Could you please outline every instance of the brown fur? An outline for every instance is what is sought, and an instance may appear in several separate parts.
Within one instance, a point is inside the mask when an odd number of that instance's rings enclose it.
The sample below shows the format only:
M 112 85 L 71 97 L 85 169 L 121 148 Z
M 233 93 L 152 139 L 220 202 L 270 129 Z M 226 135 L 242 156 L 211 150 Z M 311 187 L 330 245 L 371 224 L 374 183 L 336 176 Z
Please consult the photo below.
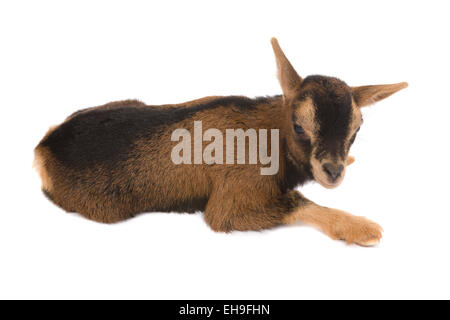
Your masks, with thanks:
M 355 158 L 352 156 L 348 156 L 346 160 L 346 166 L 348 166 L 354 163 L 355 162 Z
M 43 148 L 36 148 L 35 151 L 35 156 L 33 166 L 37 171 L 41 179 L 42 183 L 42 189 L 48 191 L 53 190 L 53 185 L 49 176 L 47 170 L 48 163 L 51 158 L 51 156 L 47 150 Z
M 377 102 L 390 96 L 398 91 L 408 87 L 408 83 L 404 82 L 395 84 L 377 85 L 360 86 L 352 88 L 356 101 L 359 107 L 363 107 L 368 106 Z
M 177 128 L 185 128 L 192 132 L 192 118 L 163 129 L 158 141 L 138 141 L 134 152 L 143 156 L 128 160 L 124 169 L 107 172 L 101 167 L 94 167 L 82 173 L 61 166 L 46 148 L 40 145 L 36 148 L 37 167 L 43 181 L 47 181 L 49 175 L 56 183 L 50 184 L 43 182 L 43 188 L 52 194 L 53 201 L 69 211 L 76 211 L 95 221 L 112 223 L 131 217 L 138 212 L 158 210 L 166 211 L 175 203 L 180 203 L 180 210 L 194 212 L 196 208 L 183 208 L 182 204 L 194 198 L 203 201 L 209 200 L 205 213 L 205 218 L 215 230 L 228 231 L 235 229 L 244 229 L 231 221 L 231 216 L 226 224 L 211 216 L 216 209 L 210 196 L 217 194 L 214 198 L 221 199 L 239 184 L 240 188 L 244 188 L 241 181 L 245 177 L 251 179 L 248 187 L 254 197 L 256 190 L 251 190 L 256 178 L 261 180 L 261 197 L 263 197 L 270 179 L 259 175 L 259 166 L 251 165 L 175 165 L 170 160 L 170 154 L 175 142 L 170 142 L 170 134 Z M 196 113 L 196 119 L 202 121 L 204 131 L 211 127 L 224 130 L 232 127 L 237 113 L 232 108 L 220 107 L 216 111 L 222 115 L 219 120 L 214 112 L 204 111 Z M 282 119 L 274 106 L 282 102 L 280 98 L 258 107 L 268 116 L 247 119 L 248 125 L 242 123 L 240 128 L 263 128 L 280 127 Z M 112 197 L 103 198 L 95 191 L 110 183 L 111 178 L 116 185 L 128 184 L 131 176 L 133 195 L 116 198 Z M 67 176 L 76 177 L 77 180 L 87 180 L 93 176 L 97 177 L 94 185 L 75 187 Z M 156 193 L 149 193 L 146 181 L 164 180 L 165 182 Z M 248 197 L 239 190 L 232 202 L 253 205 Z M 166 105 L 166 107 L 180 107 L 196 105 L 194 101 L 186 104 Z M 259 230 L 264 227 L 255 221 L 253 226 L 247 226 L 247 229 Z M 106 104 L 98 108 L 110 108 L 121 103 L 120 102 Z M 279 220 L 265 223 L 264 226 L 281 224 Z M 224 210 L 226 204 L 220 201 L 216 207 Z M 210 101 L 216 97 L 208 97 L 197 101 Z M 159 164 L 158 168 L 153 168 L 155 161 Z M 273 181 L 275 190 L 276 175 Z M 219 218 L 227 219 L 225 214 Z
M 343 211 L 324 207 L 311 203 L 299 209 L 286 217 L 284 221 L 285 223 L 290 224 L 300 221 L 314 226 L 318 228 L 333 239 L 340 240 L 345 240 L 348 244 L 355 243 L 365 246 L 373 245 L 381 239 L 383 229 L 377 224 L 363 217 L 357 217 Z
M 112 165 L 94 162 L 87 167 L 77 167 L 77 162 L 72 166 L 52 153 L 50 140 L 65 130 L 63 126 L 100 112 L 131 109 L 135 112 L 144 112 L 149 108 L 156 108 L 135 100 L 108 103 L 99 107 L 81 110 L 69 116 L 61 126 L 50 130 L 35 149 L 35 164 L 42 180 L 42 188 L 56 204 L 68 211 L 77 212 L 94 221 L 109 223 L 125 220 L 141 212 L 152 211 L 204 212 L 205 220 L 213 230 L 228 232 L 234 230 L 259 230 L 300 221 L 314 225 L 333 238 L 364 245 L 377 243 L 381 236 L 381 228 L 376 224 L 363 218 L 352 216 L 342 211 L 318 206 L 293 189 L 297 185 L 318 177 L 316 171 L 322 170 L 321 164 L 293 130 L 292 115 L 296 115 L 313 147 L 319 131 L 315 113 L 316 107 L 311 99 L 296 99 L 302 92 L 313 91 L 319 94 L 326 94 L 323 87 L 314 82 L 310 82 L 303 86 L 303 82 L 284 55 L 277 41 L 273 38 L 272 43 L 276 57 L 283 96 L 252 100 L 241 98 L 226 100 L 222 97 L 207 97 L 179 104 L 170 104 L 157 107 L 163 110 L 188 112 L 195 110 L 193 114 L 174 122 L 168 121 L 157 127 L 151 138 L 143 137 L 137 138 L 129 148 L 121 152 L 128 156 Z M 171 151 L 176 142 L 171 142 L 171 134 L 175 129 L 184 128 L 193 134 L 193 120 L 202 122 L 203 132 L 209 128 L 216 128 L 223 132 L 228 128 L 280 130 L 279 172 L 271 176 L 260 175 L 261 165 L 238 164 L 206 165 L 189 164 L 175 165 L 171 160 Z M 365 104 L 384 97 L 403 86 L 356 87 L 351 89 L 335 78 L 329 81 L 336 96 L 344 95 L 353 90 L 359 102 Z M 345 137 L 348 149 L 350 145 L 349 141 L 361 124 L 359 105 L 354 104 L 349 134 Z M 347 154 L 341 161 L 347 166 L 355 159 Z M 84 132 L 80 129 L 80 134 L 89 134 L 90 128 L 86 127 Z M 78 155 L 89 159 L 89 155 Z M 241 104 L 251 104 L 242 108 Z

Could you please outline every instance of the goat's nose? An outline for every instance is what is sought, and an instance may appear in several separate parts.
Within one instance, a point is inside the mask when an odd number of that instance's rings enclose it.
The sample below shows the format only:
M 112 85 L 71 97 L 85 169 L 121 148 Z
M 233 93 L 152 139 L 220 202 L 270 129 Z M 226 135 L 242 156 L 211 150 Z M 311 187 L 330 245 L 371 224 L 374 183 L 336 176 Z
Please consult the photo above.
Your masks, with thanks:
M 344 168 L 344 167 L 342 164 L 326 163 L 322 165 L 322 167 L 325 173 L 327 174 L 331 181 L 335 181 L 339 177 L 342 172 Z

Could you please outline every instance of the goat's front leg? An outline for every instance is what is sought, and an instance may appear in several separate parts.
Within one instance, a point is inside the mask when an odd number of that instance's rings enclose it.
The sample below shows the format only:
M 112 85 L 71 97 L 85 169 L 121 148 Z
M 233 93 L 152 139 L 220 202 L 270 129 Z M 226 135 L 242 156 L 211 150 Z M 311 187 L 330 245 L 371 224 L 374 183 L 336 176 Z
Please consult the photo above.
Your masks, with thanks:
M 363 246 L 372 246 L 377 244 L 381 239 L 383 230 L 379 225 L 363 217 L 354 216 L 346 212 L 339 210 L 320 206 L 308 200 L 295 190 L 290 192 L 297 192 L 301 200 L 298 204 L 297 208 L 286 215 L 282 221 L 286 224 L 291 224 L 299 221 L 317 227 L 333 239 L 343 240 L 350 244 L 353 243 Z
M 320 206 L 307 199 L 299 192 L 293 190 L 275 197 L 270 197 L 265 189 L 251 188 L 239 188 L 239 193 L 233 184 L 223 183 L 211 196 L 205 209 L 205 220 L 213 230 L 223 232 L 267 229 L 282 224 L 291 224 L 299 221 L 317 227 L 333 239 L 344 240 L 348 243 L 354 243 L 365 246 L 377 245 L 381 237 L 382 230 L 379 225 L 364 218 L 351 215 L 345 212 Z

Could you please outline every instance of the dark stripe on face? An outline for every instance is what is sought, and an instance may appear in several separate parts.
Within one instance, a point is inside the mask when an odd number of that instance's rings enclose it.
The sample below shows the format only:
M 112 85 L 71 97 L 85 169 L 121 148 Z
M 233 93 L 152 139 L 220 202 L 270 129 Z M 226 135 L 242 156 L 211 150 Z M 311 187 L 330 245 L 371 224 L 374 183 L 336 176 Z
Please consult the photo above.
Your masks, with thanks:
M 314 90 L 311 90 L 309 94 L 314 102 L 315 110 L 315 121 L 318 125 L 318 127 L 315 157 L 320 160 L 329 155 L 333 157 L 344 158 L 346 153 L 345 148 L 345 142 L 349 133 L 352 117 L 352 104 L 351 93 L 347 85 L 343 82 L 335 78 L 320 76 L 312 76 L 305 79 L 305 82 L 313 85 Z

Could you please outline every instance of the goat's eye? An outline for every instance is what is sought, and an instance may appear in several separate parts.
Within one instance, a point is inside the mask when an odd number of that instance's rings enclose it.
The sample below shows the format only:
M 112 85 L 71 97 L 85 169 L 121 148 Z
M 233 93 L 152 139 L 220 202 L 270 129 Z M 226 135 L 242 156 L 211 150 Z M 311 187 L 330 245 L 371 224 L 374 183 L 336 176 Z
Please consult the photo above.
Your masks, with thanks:
M 305 132 L 305 130 L 300 125 L 296 124 L 294 124 L 294 129 L 296 133 L 300 134 L 304 134 Z

